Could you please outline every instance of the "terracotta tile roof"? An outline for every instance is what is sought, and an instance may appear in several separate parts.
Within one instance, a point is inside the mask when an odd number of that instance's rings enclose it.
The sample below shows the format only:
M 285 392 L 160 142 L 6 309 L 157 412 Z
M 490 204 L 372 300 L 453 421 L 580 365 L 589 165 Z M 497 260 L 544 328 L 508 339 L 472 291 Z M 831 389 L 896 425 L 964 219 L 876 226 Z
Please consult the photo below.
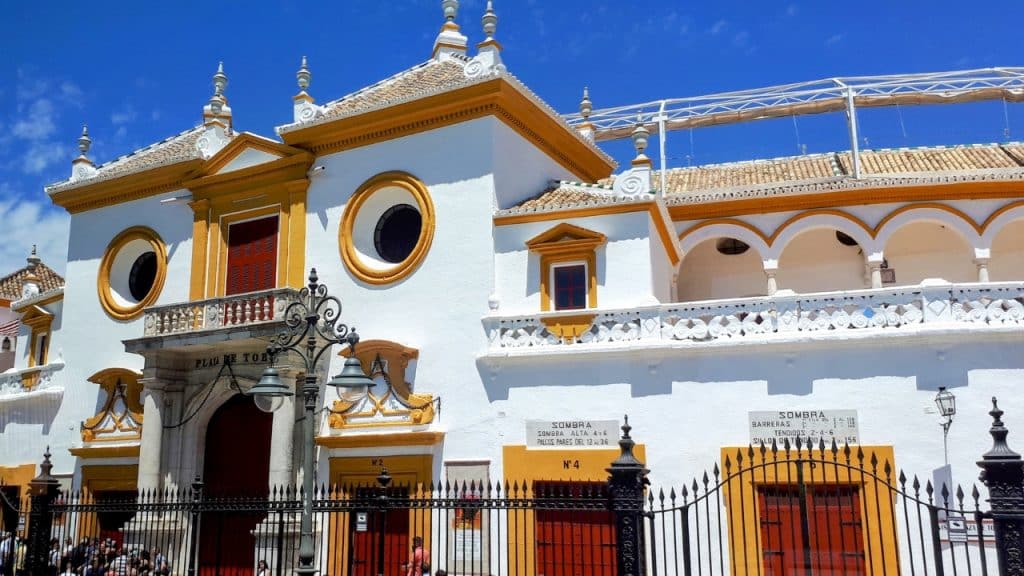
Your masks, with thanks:
M 866 174 L 889 174 L 942 172 L 980 170 L 1007 168 L 1019 168 L 1020 164 L 999 145 L 976 145 L 970 146 L 880 150 L 865 150 L 860 153 L 862 171 Z M 838 161 L 846 175 L 852 173 L 852 157 L 848 151 L 837 155 Z
M 204 126 L 200 125 L 161 141 L 145 147 L 101 165 L 97 166 L 97 173 L 92 177 L 74 181 L 66 180 L 47 187 L 47 192 L 51 193 L 112 179 L 150 169 L 204 157 L 196 145 L 204 131 Z M 228 138 L 233 138 L 236 133 L 232 132 Z
M 32 267 L 26 266 L 0 279 L 0 298 L 12 301 L 20 299 L 22 292 L 22 281 L 28 274 Z M 40 263 L 35 266 L 35 272 L 40 281 L 40 292 L 47 292 L 64 287 L 64 278 L 44 264 Z
M 793 181 L 829 178 L 841 175 L 833 154 L 821 154 L 771 160 L 759 160 L 725 164 L 673 169 L 666 172 L 666 190 L 671 194 L 708 189 L 739 187 Z M 655 187 L 660 186 L 660 174 L 656 171 L 652 177 L 652 182 Z
M 341 116 L 353 115 L 368 109 L 380 107 L 407 100 L 432 92 L 448 89 L 471 82 L 464 73 L 465 63 L 462 59 L 454 59 L 438 61 L 431 60 L 410 68 L 384 80 L 334 101 L 325 105 L 324 119 L 332 119 Z
M 516 206 L 497 212 L 497 216 L 538 212 L 556 211 L 560 209 L 643 202 L 653 201 L 654 194 L 645 194 L 634 196 L 625 196 L 613 192 L 610 186 L 590 184 L 566 181 L 555 181 L 546 189 L 539 194 L 522 202 Z

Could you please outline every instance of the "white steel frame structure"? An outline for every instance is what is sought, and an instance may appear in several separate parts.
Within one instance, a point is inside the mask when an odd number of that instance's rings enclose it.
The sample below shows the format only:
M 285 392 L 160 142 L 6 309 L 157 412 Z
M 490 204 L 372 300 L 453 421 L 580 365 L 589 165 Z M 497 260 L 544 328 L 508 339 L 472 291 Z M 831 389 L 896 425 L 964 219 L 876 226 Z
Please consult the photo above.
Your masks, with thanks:
M 665 169 L 665 135 L 667 131 L 731 124 L 763 119 L 846 111 L 853 159 L 854 177 L 860 177 L 860 162 L 857 138 L 856 108 L 861 107 L 880 107 L 902 105 L 945 104 L 997 100 L 1024 102 L 1024 67 L 998 67 L 969 70 L 931 73 L 833 78 L 754 89 L 683 98 L 668 99 L 638 104 L 594 110 L 585 119 L 579 112 L 562 116 L 571 126 L 590 122 L 594 139 L 600 141 L 628 138 L 637 124 L 642 122 L 650 130 L 658 130 L 661 147 L 661 168 Z

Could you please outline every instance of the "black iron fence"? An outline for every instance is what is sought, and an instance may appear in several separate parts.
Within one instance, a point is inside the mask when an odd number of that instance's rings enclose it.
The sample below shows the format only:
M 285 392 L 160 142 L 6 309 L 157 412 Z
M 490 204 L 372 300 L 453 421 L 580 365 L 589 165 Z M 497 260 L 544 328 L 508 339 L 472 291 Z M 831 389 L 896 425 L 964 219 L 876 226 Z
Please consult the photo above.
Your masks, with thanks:
M 634 457 L 628 422 L 623 428 L 619 458 L 610 464 L 608 482 L 509 482 L 402 486 L 392 484 L 386 470 L 369 486 L 322 486 L 312 495 L 317 571 L 328 576 L 408 576 L 422 569 L 463 575 L 586 576 L 755 575 L 1005 575 L 1024 576 L 1024 472 L 1021 457 L 1008 448 L 1000 411 L 993 401 L 992 449 L 981 457 L 983 486 L 938 487 L 892 468 L 892 453 L 879 449 L 798 442 L 729 450 L 717 465 L 688 484 L 666 490 L 647 486 L 647 469 Z M 297 564 L 302 495 L 293 488 L 274 489 L 262 496 L 228 498 L 205 495 L 201 481 L 181 491 L 126 493 L 59 492 L 47 457 L 33 487 L 25 561 L 1 564 L 5 574 L 55 575 L 69 570 L 83 576 L 200 575 L 285 575 Z M 422 552 L 413 553 L 413 538 L 423 539 Z

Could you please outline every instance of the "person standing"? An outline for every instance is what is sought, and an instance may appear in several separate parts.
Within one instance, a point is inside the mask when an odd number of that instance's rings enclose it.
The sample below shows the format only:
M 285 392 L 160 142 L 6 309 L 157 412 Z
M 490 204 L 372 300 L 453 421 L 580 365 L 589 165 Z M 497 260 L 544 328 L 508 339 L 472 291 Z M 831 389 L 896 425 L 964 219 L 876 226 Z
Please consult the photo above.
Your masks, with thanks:
M 423 547 L 423 542 L 421 537 L 417 536 L 413 538 L 413 544 L 410 559 L 407 565 L 407 572 L 406 576 L 415 576 L 430 575 L 430 566 L 429 562 L 430 556 L 429 551 Z

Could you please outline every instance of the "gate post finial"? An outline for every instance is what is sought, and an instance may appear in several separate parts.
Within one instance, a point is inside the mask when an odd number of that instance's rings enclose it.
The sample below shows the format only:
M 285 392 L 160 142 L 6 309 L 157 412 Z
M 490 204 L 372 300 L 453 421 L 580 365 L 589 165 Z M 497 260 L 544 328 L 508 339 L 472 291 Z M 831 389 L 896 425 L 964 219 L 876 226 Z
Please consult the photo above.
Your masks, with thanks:
M 607 470 L 609 474 L 608 485 L 611 510 L 615 518 L 617 574 L 623 576 L 644 576 L 646 564 L 642 522 L 644 501 L 644 490 L 648 482 L 647 477 L 648 471 L 632 452 L 635 444 L 630 435 L 631 428 L 626 415 L 621 429 L 623 433 L 619 441 L 620 454 Z
M 993 519 L 999 571 L 1000 576 L 1024 576 L 1024 461 L 1019 454 L 1010 449 L 1006 441 L 1008 431 L 1001 419 L 1004 412 L 998 407 L 997 400 L 994 396 L 992 400 L 993 407 L 989 414 L 994 418 L 989 432 L 993 439 L 993 447 L 976 463 L 982 468 L 981 481 L 988 487 L 991 515 Z
M 28 538 L 28 547 L 26 553 L 26 570 L 32 576 L 45 576 L 48 572 L 48 565 L 53 514 L 52 507 L 59 490 L 59 482 L 51 473 L 53 466 L 50 460 L 51 454 L 47 445 L 40 467 L 40 473 L 29 482 L 31 494 L 31 507 L 29 513 Z

